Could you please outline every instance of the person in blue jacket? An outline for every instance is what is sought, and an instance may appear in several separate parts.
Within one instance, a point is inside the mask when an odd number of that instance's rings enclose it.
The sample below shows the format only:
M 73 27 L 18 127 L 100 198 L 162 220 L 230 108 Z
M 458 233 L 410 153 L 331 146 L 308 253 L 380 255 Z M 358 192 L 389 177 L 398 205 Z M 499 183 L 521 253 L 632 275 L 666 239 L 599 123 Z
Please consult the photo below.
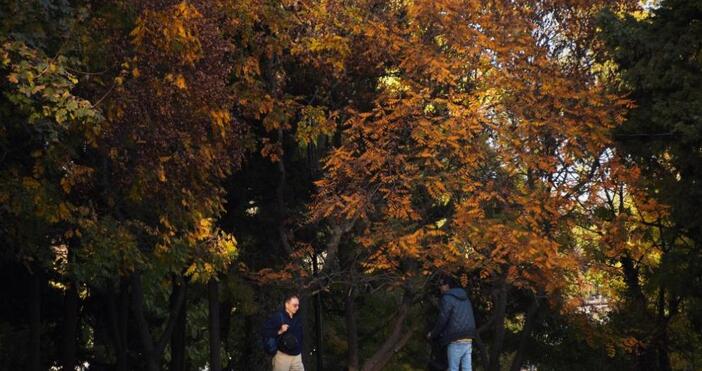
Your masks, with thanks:
M 285 298 L 283 307 L 277 311 L 265 322 L 264 327 L 265 337 L 277 339 L 277 350 L 273 358 L 273 371 L 304 371 L 304 367 L 301 356 L 303 343 L 303 322 L 299 313 L 300 305 L 299 296 L 292 294 Z
M 465 290 L 450 276 L 441 276 L 439 284 L 441 293 L 440 310 L 438 319 L 434 327 L 427 335 L 428 339 L 440 342 L 442 346 L 447 346 L 447 351 L 449 371 L 463 371 L 472 371 L 472 340 L 476 335 L 476 325 L 472 305 Z

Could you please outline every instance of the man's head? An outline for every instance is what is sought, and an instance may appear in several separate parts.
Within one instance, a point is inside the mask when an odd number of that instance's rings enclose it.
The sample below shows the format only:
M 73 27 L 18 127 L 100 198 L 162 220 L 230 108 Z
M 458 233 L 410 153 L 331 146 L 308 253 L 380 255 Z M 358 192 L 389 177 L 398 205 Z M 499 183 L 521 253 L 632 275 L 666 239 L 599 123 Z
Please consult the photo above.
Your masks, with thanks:
M 456 281 L 452 276 L 445 274 L 446 275 L 442 275 L 439 279 L 439 288 L 441 292 L 441 293 L 445 293 L 451 289 L 457 287 L 457 285 Z
M 284 304 L 285 310 L 291 315 L 292 315 L 296 314 L 299 309 L 299 297 L 295 294 L 291 294 L 286 297 Z

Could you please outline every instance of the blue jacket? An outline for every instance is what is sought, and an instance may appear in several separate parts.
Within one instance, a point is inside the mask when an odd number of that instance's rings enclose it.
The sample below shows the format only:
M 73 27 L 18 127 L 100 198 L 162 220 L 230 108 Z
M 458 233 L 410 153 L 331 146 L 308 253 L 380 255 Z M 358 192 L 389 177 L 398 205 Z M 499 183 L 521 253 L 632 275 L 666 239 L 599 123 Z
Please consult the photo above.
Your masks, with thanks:
M 275 312 L 264 324 L 265 337 L 278 337 L 277 333 L 283 324 L 287 324 L 290 328 L 286 331 L 294 335 L 297 340 L 298 345 L 297 349 L 293 349 L 286 354 L 293 355 L 298 355 L 302 353 L 303 335 L 303 322 L 299 311 L 291 318 L 285 310 L 283 309 Z
M 464 289 L 460 288 L 454 288 L 442 295 L 441 299 L 439 316 L 437 322 L 431 332 L 432 339 L 437 340 L 443 345 L 465 338 L 474 338 L 476 335 L 476 325 L 472 305 Z

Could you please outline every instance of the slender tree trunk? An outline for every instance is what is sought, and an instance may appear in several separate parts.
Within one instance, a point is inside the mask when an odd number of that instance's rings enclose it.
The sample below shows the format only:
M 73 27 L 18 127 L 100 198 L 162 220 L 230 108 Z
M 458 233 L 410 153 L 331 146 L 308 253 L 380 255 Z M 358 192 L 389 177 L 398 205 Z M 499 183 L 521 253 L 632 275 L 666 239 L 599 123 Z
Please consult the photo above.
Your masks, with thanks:
M 120 350 L 117 356 L 118 371 L 129 371 L 129 365 L 128 352 L 129 352 L 128 341 L 129 301 L 129 284 L 126 279 L 122 279 L 120 283 L 119 301 L 118 322 L 117 335 L 121 344 Z
M 29 354 L 29 361 L 28 363 L 30 371 L 42 371 L 41 363 L 41 304 L 42 278 L 38 272 L 35 272 L 30 274 L 30 282 L 31 286 L 29 306 L 30 336 L 29 345 L 30 345 Z
M 142 285 L 141 273 L 133 273 L 131 279 L 131 287 L 132 307 L 137 326 L 144 350 L 144 363 L 148 371 L 156 371 L 160 370 L 161 358 L 167 344 L 171 337 L 175 325 L 176 319 L 184 300 L 185 292 L 182 285 L 177 285 L 177 296 L 175 305 L 170 309 L 164 332 L 158 340 L 155 340 L 150 331 L 149 326 L 144 313 L 144 291 Z
M 321 305 L 321 290 L 314 295 L 315 321 L 315 350 L 316 362 L 317 370 L 323 370 L 322 347 L 322 318 L 321 314 L 322 310 Z M 318 257 L 316 253 L 313 258 L 313 273 L 316 278 L 318 275 Z
M 489 364 L 487 368 L 488 371 L 501 371 L 500 361 L 505 333 L 505 323 L 504 325 L 507 299 L 507 289 L 506 284 L 503 279 L 499 284 L 499 286 L 496 290 L 495 301 L 496 299 L 495 308 L 495 314 L 496 318 L 494 323 L 495 329 L 495 336 L 491 347 L 490 348 L 490 355 Z
M 61 342 L 61 363 L 64 370 L 74 370 L 76 363 L 76 346 L 79 311 L 79 300 L 77 284 L 72 281 L 64 294 L 64 313 L 63 334 L 63 338 Z
M 656 340 L 656 347 L 658 370 L 663 371 L 672 371 L 672 366 L 670 360 L 668 349 L 668 322 L 669 318 L 666 314 L 666 293 L 664 287 L 659 288 L 657 315 L 658 315 L 657 324 L 658 326 Z
M 414 328 L 408 329 L 404 323 L 409 313 L 412 297 L 410 293 L 406 292 L 403 296 L 402 302 L 399 307 L 395 318 L 391 327 L 391 333 L 372 357 L 365 362 L 362 369 L 364 371 L 377 371 L 382 370 L 385 365 L 389 362 L 393 355 L 402 348 L 413 334 Z
M 528 341 L 531 337 L 532 330 L 536 321 L 539 305 L 539 299 L 535 297 L 527 312 L 524 327 L 520 336 L 520 341 L 510 369 L 510 371 L 520 371 L 524 360 L 524 353 Z
M 209 320 L 209 331 L 210 361 L 209 370 L 214 371 L 221 371 L 220 337 L 220 318 L 219 283 L 215 278 L 211 278 L 208 283 Z
M 358 334 L 356 314 L 355 301 L 356 296 L 353 287 L 352 287 L 346 297 L 345 306 L 346 325 L 347 335 L 348 351 L 347 355 L 348 369 L 350 371 L 357 371 L 359 367 L 358 340 Z
M 170 371 L 185 371 L 185 361 L 186 319 L 187 301 L 185 298 L 176 318 L 176 323 L 171 338 L 170 346 L 171 354 Z M 173 279 L 173 290 L 170 299 L 170 303 L 172 310 L 177 304 L 177 292 L 178 292 L 176 279 Z M 182 283 L 183 287 L 184 295 L 187 295 L 187 288 L 186 283 Z

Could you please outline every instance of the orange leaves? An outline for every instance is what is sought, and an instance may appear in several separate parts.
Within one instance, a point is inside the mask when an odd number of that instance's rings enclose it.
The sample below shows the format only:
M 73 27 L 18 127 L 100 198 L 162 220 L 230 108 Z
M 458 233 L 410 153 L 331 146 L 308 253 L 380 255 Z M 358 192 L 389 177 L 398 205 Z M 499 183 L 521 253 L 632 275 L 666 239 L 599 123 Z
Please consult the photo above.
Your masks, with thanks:
M 195 6 L 184 1 L 168 9 L 155 11 L 147 9 L 137 20 L 135 28 L 131 32 L 132 42 L 137 48 L 144 47 L 146 43 L 152 43 L 159 49 L 167 53 L 177 54 L 184 65 L 192 65 L 200 59 L 201 43 L 198 37 L 197 20 L 203 16 Z

